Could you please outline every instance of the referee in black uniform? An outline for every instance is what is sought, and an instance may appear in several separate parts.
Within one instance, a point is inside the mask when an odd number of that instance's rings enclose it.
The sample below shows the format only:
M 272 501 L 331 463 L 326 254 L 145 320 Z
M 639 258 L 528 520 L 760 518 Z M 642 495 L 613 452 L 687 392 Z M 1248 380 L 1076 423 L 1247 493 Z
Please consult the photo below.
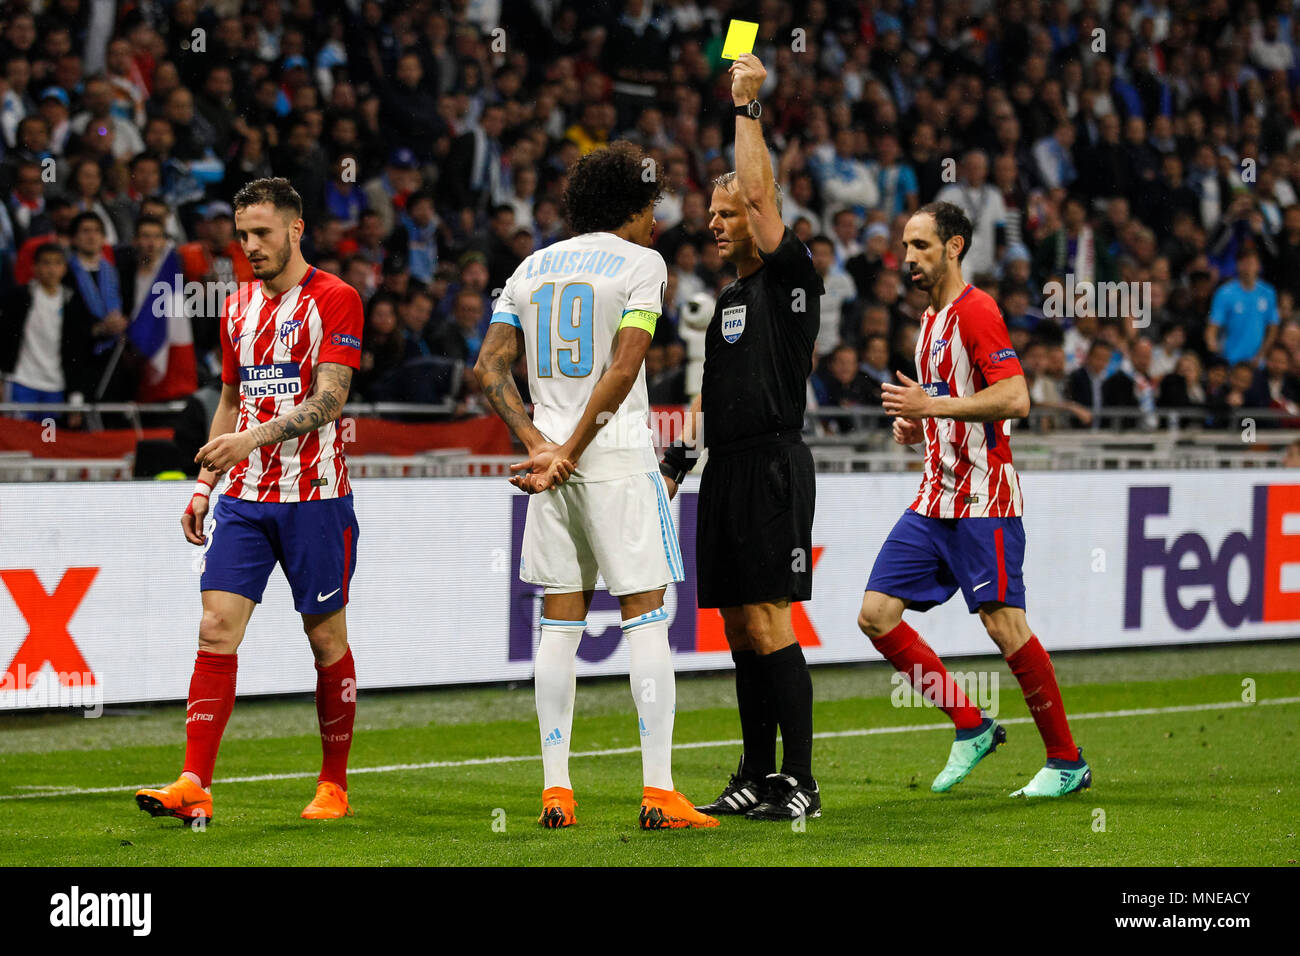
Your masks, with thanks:
M 735 266 L 739 277 L 722 291 L 708 329 L 701 392 L 689 414 L 685 440 L 708 448 L 709 459 L 701 480 L 697 534 L 697 586 L 700 608 L 719 608 L 734 661 L 744 749 L 739 767 L 716 802 L 700 809 L 711 814 L 745 814 L 748 818 L 784 820 L 821 814 L 820 796 L 812 771 L 812 681 L 791 624 L 791 603 L 810 599 L 815 480 L 813 459 L 801 436 L 823 285 L 806 248 L 782 222 L 779 197 L 761 127 L 761 105 L 755 100 L 767 73 L 757 57 L 743 53 L 731 70 L 736 119 L 735 148 L 737 170 L 715 180 L 709 220 L 722 257 Z M 687 445 L 680 441 L 668 449 L 660 467 L 673 494 L 693 462 Z M 775 754 L 778 725 L 783 741 L 782 766 L 777 773 Z

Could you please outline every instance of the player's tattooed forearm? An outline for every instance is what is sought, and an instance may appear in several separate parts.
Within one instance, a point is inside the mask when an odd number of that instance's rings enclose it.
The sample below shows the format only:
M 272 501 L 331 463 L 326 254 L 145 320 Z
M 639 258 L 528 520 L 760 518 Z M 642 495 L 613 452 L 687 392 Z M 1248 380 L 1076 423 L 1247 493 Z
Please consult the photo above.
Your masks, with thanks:
M 292 411 L 259 426 L 253 430 L 253 436 L 259 446 L 278 443 L 307 434 L 338 418 L 348 395 L 353 372 L 351 368 L 337 363 L 325 363 L 318 368 L 316 376 L 316 387 L 312 395 Z
M 525 432 L 532 424 L 526 410 L 511 370 L 519 352 L 518 332 L 513 328 L 500 322 L 491 326 L 480 351 L 478 366 L 481 389 L 486 399 L 515 435 Z

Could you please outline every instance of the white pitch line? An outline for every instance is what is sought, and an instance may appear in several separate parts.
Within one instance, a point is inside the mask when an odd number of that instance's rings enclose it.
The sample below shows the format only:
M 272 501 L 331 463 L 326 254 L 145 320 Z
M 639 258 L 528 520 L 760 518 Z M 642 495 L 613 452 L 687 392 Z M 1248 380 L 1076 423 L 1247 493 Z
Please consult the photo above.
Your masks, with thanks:
M 1295 704 L 1300 702 L 1300 696 L 1260 700 L 1255 703 L 1235 701 L 1074 714 L 1068 717 L 1072 721 L 1148 716 Z M 348 769 L 349 775 L 385 773 L 503 764 L 541 760 L 540 754 L 516 755 L 353 768 Z M 952 730 L 951 721 L 939 723 L 903 725 L 814 733 L 814 739 L 825 739 L 893 734 L 935 730 Z M 83 788 L 72 788 L 29 793 L 0 795 L 0 800 L 22 800 L 132 791 L 144 788 L 164 786 L 160 782 L 122 786 Z M 232 784 L 314 778 L 318 776 L 318 771 L 278 773 L 214 779 L 213 784 Z M 674 750 L 701 749 L 743 745 L 742 740 L 715 740 L 674 744 Z M 641 751 L 639 746 L 575 752 L 570 757 L 591 757 L 636 754 Z M 999 720 L 1002 725 L 1028 724 L 1033 721 L 1029 716 Z

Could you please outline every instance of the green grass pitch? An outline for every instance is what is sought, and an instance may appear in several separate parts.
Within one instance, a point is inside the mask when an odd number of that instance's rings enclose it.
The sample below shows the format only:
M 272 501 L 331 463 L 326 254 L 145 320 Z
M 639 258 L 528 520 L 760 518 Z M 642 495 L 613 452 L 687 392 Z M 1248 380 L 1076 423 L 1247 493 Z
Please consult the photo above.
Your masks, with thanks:
M 539 829 L 541 773 L 531 685 L 366 694 L 362 688 L 349 786 L 355 817 L 326 823 L 299 820 L 318 769 L 319 745 L 310 698 L 239 701 L 217 765 L 214 821 L 201 833 L 136 810 L 133 788 L 173 780 L 182 757 L 184 704 L 134 708 L 91 720 L 65 714 L 0 714 L 0 865 L 982 865 L 1295 865 L 1300 854 L 1300 785 L 1294 768 L 1300 720 L 1300 641 L 1231 646 L 1058 654 L 1055 661 L 1076 736 L 1094 770 L 1094 789 L 1059 800 L 1029 803 L 1008 797 L 1043 764 L 1042 747 L 1014 680 L 998 658 L 955 660 L 953 670 L 997 672 L 1010 741 L 948 795 L 930 794 L 929 782 L 947 758 L 951 729 L 919 729 L 945 720 L 933 707 L 895 707 L 887 665 L 817 667 L 814 764 L 823 794 L 824 816 L 800 827 L 726 817 L 715 831 L 639 832 L 640 761 L 632 700 L 625 679 L 581 682 L 574 729 L 575 751 L 625 751 L 573 757 L 579 826 L 558 832 Z M 674 770 L 677 787 L 699 803 L 714 798 L 739 755 L 731 673 L 679 677 Z M 1253 679 L 1257 702 L 1242 702 L 1244 679 Z

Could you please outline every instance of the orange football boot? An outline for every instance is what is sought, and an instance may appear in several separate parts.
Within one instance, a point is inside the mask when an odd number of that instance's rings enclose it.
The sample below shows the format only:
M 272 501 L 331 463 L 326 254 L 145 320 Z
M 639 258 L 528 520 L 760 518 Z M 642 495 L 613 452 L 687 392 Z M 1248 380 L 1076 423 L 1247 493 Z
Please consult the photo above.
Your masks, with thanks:
M 576 825 L 576 800 L 571 789 L 560 787 L 545 788 L 543 795 L 543 810 L 537 822 L 547 828 L 561 828 Z
M 140 789 L 135 796 L 138 807 L 152 816 L 170 816 L 181 820 L 188 825 L 192 826 L 201 821 L 211 821 L 213 814 L 213 803 L 210 793 L 183 775 L 174 782 L 160 789 Z
M 336 783 L 323 781 L 318 783 L 315 796 L 302 812 L 301 817 L 305 819 L 335 819 L 354 814 L 349 805 L 346 791 Z
M 689 800 L 679 792 L 645 786 L 639 818 L 641 829 L 654 830 L 668 828 L 709 828 L 719 826 L 719 821 L 715 818 L 697 811 Z

